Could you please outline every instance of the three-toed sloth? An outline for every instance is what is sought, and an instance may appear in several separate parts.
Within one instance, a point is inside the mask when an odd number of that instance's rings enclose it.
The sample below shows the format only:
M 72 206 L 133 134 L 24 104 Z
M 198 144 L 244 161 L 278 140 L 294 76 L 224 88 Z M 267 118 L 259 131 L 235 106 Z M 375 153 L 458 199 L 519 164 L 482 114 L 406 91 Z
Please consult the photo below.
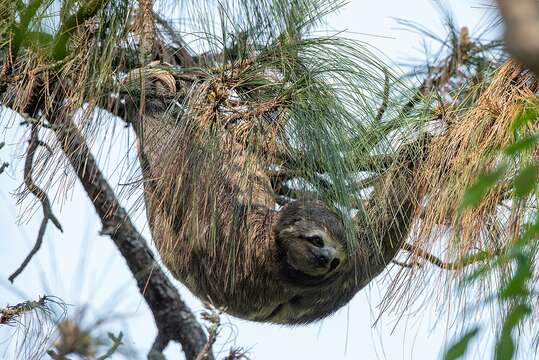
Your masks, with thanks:
M 234 138 L 233 131 L 217 126 L 203 126 L 199 119 L 185 115 L 178 119 L 156 114 L 144 116 L 136 128 L 139 145 L 139 156 L 143 170 L 146 211 L 153 239 L 164 263 L 172 273 L 199 298 L 210 301 L 235 316 L 255 321 L 285 324 L 306 324 L 328 316 L 350 301 L 353 296 L 383 270 L 395 256 L 409 231 L 411 215 L 417 202 L 411 190 L 412 175 L 407 166 L 400 166 L 398 171 L 388 171 L 383 174 L 365 208 L 367 216 L 356 219 L 355 248 L 350 248 L 341 214 L 319 201 L 298 199 L 277 210 L 264 156 Z

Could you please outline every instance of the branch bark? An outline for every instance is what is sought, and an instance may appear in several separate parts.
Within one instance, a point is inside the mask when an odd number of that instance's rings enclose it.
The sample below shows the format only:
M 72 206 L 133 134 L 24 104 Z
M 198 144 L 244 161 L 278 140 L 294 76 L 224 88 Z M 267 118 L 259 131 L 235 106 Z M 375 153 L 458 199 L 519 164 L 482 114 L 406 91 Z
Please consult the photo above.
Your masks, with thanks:
M 505 27 L 505 32 L 506 46 L 510 53 L 520 62 L 529 69 L 539 76 L 539 2 L 536 0 L 497 0 L 498 6 L 504 21 Z
M 187 359 L 196 359 L 197 355 L 204 349 L 207 339 L 204 331 L 189 308 L 182 300 L 177 290 L 164 273 L 155 259 L 145 240 L 136 229 L 125 210 L 119 203 L 112 189 L 99 169 L 95 160 L 92 155 L 84 138 L 73 123 L 69 122 L 64 125 L 55 127 L 54 131 L 65 155 L 71 164 L 101 220 L 103 228 L 102 233 L 110 236 L 126 261 L 137 282 L 139 290 L 146 301 L 154 317 L 158 331 L 158 347 L 154 343 L 153 351 L 162 351 L 171 340 L 178 341 L 181 345 Z M 208 359 L 213 359 L 211 352 Z

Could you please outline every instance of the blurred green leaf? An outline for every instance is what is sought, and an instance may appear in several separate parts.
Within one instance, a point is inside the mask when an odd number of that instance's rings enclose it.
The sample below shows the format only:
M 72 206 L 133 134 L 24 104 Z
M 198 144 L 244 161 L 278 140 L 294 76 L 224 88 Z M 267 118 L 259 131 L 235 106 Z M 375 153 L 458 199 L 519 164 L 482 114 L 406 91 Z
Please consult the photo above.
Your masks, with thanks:
M 481 265 L 476 268 L 470 273 L 465 275 L 460 284 L 463 287 L 470 284 L 475 281 L 487 275 L 493 270 L 493 266 L 495 266 L 500 262 L 496 260 L 492 260 L 492 261 L 485 262 L 487 263 Z
M 522 198 L 528 195 L 535 189 L 539 172 L 539 167 L 535 164 L 530 164 L 519 171 L 518 175 L 515 178 L 513 183 L 514 189 L 514 193 L 517 198 Z
M 471 208 L 477 206 L 486 193 L 495 185 L 497 181 L 501 179 L 505 175 L 506 169 L 506 165 L 501 165 L 492 172 L 485 173 L 479 176 L 475 183 L 470 186 L 466 191 L 464 195 L 462 200 L 461 209 Z
M 536 105 L 528 104 L 521 110 L 515 119 L 512 125 L 513 131 L 517 130 L 523 127 L 530 122 L 537 120 L 539 117 L 539 109 Z
M 532 261 L 529 254 L 521 254 L 516 257 L 517 267 L 514 275 L 505 286 L 501 289 L 500 294 L 500 298 L 506 299 L 528 295 L 527 281 L 532 278 L 533 274 L 533 270 Z
M 461 338 L 448 349 L 444 357 L 444 360 L 455 360 L 461 358 L 466 352 L 468 348 L 470 341 L 478 335 L 479 329 L 478 327 L 474 327 L 474 328 L 465 333 Z
M 525 242 L 529 242 L 533 240 L 538 240 L 539 238 L 539 218 L 536 222 L 527 226 L 521 238 Z
M 510 156 L 513 156 L 524 151 L 529 149 L 533 149 L 539 141 L 539 133 L 535 133 L 537 134 L 529 135 L 513 143 L 505 148 L 504 153 Z
M 50 34 L 45 32 L 38 31 L 34 31 L 32 32 L 28 32 L 23 40 L 22 45 L 27 46 L 39 47 L 43 47 L 52 44 L 53 38 L 54 37 Z
M 529 305 L 521 303 L 515 306 L 509 313 L 505 319 L 500 337 L 496 345 L 495 360 L 512 360 L 515 350 L 514 340 L 512 337 L 512 332 L 526 316 L 531 313 L 531 309 Z

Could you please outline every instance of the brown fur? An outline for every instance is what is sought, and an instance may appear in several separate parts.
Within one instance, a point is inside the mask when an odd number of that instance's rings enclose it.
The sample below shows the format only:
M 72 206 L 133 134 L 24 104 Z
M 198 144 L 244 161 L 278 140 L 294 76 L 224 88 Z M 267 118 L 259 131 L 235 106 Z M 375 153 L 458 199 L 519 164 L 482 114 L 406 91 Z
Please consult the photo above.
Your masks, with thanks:
M 417 200 L 408 192 L 411 175 L 407 168 L 387 173 L 377 189 L 367 209 L 369 218 L 358 223 L 357 248 L 351 252 L 347 249 L 341 217 L 318 202 L 300 201 L 291 204 L 279 211 L 274 210 L 274 197 L 265 168 L 264 154 L 254 154 L 234 139 L 227 130 L 221 129 L 215 131 L 201 125 L 201 120 L 184 115 L 178 122 L 166 117 L 145 116 L 137 128 L 144 179 L 144 190 L 148 220 L 154 241 L 164 262 L 176 278 L 183 283 L 198 297 L 224 307 L 233 315 L 250 320 L 288 324 L 309 323 L 329 315 L 344 305 L 362 288 L 381 272 L 395 255 L 408 232 L 411 213 Z M 309 277 L 290 269 L 286 262 L 287 252 L 301 234 L 312 229 L 322 231 L 334 240 L 340 262 L 337 268 L 323 276 Z

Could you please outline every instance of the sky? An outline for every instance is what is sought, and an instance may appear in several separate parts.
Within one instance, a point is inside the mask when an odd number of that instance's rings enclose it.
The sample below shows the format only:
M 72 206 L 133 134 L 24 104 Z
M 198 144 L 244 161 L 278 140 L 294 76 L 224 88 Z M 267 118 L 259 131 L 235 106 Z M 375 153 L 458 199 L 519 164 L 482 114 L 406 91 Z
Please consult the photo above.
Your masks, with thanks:
M 0 130 L 0 142 L 5 141 L 7 146 L 0 151 L 0 161 L 11 161 L 11 166 L 0 177 L 0 260 L 0 306 L 38 297 L 43 294 L 54 294 L 70 305 L 71 312 L 78 306 L 87 305 L 87 319 L 106 318 L 113 314 L 118 319 L 105 324 L 106 329 L 116 331 L 128 328 L 127 345 L 145 354 L 155 336 L 153 320 L 123 260 L 109 238 L 97 235 L 100 229 L 98 219 L 80 186 L 76 183 L 68 198 L 54 200 L 54 211 L 65 229 L 62 234 L 49 225 L 43 249 L 11 287 L 6 278 L 20 263 L 32 246 L 41 218 L 40 208 L 34 206 L 35 214 L 30 219 L 18 217 L 25 208 L 16 206 L 13 194 L 22 181 L 22 159 L 11 160 L 11 155 L 23 145 L 12 142 L 16 134 L 22 130 L 15 120 L 10 128 Z M 275 359 L 391 359 L 436 359 L 451 336 L 444 314 L 437 311 L 435 299 L 443 298 L 446 294 L 427 293 L 412 313 L 399 319 L 397 314 L 385 314 L 376 322 L 380 309 L 379 305 L 393 272 L 382 273 L 367 289 L 362 291 L 345 307 L 331 317 L 310 326 L 290 327 L 252 323 L 224 315 L 221 335 L 214 349 L 216 353 L 228 350 L 233 344 L 248 349 L 254 359 L 264 360 Z M 366 1 L 353 0 L 337 13 L 329 17 L 328 24 L 332 30 L 347 30 L 347 36 L 364 41 L 381 52 L 394 63 L 423 58 L 424 54 L 421 38 L 398 25 L 395 18 L 415 21 L 443 35 L 440 17 L 431 0 L 388 0 Z M 104 136 L 106 142 L 114 147 L 95 145 L 93 151 L 98 153 L 110 148 L 109 156 L 101 156 L 100 166 L 118 190 L 124 189 L 120 184 L 125 182 L 128 169 L 119 166 L 132 143 L 133 134 L 117 122 Z M 485 1 L 453 0 L 441 2 L 453 10 L 458 24 L 469 26 L 473 37 L 476 27 L 490 11 L 484 8 Z M 176 281 L 182 295 L 194 311 L 199 313 L 203 306 Z M 0 329 L 0 357 L 8 355 L 10 341 L 5 330 Z M 137 211 L 134 221 L 147 239 L 151 238 L 141 211 Z M 183 359 L 178 345 L 170 345 L 166 352 L 167 359 Z

